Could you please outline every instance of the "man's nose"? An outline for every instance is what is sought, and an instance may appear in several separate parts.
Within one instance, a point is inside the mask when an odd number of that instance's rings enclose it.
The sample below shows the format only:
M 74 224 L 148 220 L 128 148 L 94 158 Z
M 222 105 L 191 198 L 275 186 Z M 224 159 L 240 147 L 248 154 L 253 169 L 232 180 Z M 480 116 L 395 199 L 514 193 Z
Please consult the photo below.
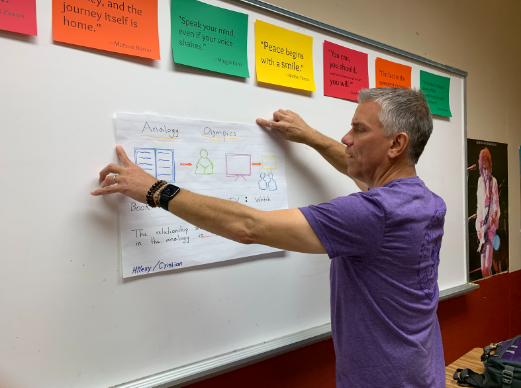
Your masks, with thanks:
M 348 146 L 348 147 L 352 145 L 353 143 L 352 128 L 348 133 L 347 132 L 341 140 L 341 141 L 344 145 Z

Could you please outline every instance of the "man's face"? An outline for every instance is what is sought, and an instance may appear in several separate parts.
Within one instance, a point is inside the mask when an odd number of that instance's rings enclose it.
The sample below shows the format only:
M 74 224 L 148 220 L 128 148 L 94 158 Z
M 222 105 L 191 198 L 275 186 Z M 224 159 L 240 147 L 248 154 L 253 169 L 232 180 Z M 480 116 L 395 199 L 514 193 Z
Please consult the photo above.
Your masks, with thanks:
M 486 157 L 482 157 L 479 161 L 480 173 L 485 179 L 489 179 L 490 177 L 491 171 L 489 162 L 487 158 Z
M 380 106 L 377 102 L 371 101 L 359 104 L 352 119 L 351 129 L 341 140 L 346 147 L 348 174 L 352 177 L 359 179 L 368 184 L 374 181 L 377 170 L 387 159 L 387 153 L 392 140 L 384 135 L 383 127 L 378 117 Z

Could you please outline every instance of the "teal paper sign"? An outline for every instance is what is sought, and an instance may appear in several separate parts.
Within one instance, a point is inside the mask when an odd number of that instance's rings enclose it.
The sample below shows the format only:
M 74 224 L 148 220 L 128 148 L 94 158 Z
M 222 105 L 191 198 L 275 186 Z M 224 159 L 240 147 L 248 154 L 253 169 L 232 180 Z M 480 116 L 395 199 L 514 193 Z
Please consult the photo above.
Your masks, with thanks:
M 171 7 L 172 48 L 175 62 L 181 64 L 217 72 L 237 76 L 249 78 L 247 55 L 248 15 L 214 6 L 194 0 L 172 0 Z
M 436 115 L 452 117 L 449 100 L 450 82 L 450 78 L 436 75 L 425 71 L 420 70 L 420 90 L 425 93 L 431 112 Z

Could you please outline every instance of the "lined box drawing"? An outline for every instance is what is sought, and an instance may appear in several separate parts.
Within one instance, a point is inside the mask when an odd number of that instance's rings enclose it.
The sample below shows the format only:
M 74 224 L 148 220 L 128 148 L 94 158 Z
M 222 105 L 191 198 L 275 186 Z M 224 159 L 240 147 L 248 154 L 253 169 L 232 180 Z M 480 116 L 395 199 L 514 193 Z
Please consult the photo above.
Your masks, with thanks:
M 277 168 L 277 157 L 275 156 L 267 156 L 263 155 L 262 157 L 261 155 L 261 161 L 262 169 L 270 171 L 278 169 Z
M 170 149 L 146 148 L 135 148 L 135 164 L 142 168 L 146 172 L 160 180 L 164 180 L 168 182 L 175 182 L 175 167 L 174 150 Z

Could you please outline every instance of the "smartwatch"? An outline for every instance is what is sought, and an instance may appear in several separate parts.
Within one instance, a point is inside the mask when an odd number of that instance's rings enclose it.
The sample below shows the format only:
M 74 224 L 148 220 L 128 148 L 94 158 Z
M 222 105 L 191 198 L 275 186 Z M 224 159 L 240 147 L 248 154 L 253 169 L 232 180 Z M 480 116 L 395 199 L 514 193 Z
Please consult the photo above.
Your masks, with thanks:
M 161 207 L 166 210 L 168 211 L 168 205 L 169 201 L 173 198 L 179 193 L 180 189 L 180 188 L 172 184 L 167 184 L 162 190 L 160 194 L 159 202 Z

